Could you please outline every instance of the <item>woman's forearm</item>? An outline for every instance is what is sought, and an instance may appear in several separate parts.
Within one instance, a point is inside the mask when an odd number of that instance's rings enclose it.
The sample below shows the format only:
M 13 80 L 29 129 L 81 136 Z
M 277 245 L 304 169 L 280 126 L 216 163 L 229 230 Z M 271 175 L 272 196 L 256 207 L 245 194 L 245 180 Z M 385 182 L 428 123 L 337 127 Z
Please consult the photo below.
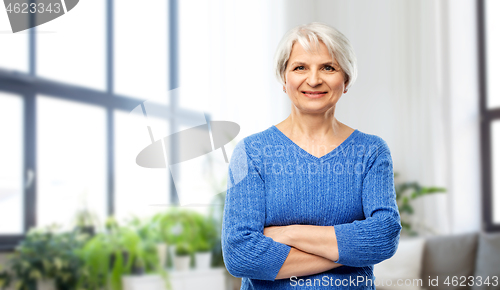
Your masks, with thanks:
M 289 240 L 287 244 L 303 251 L 309 253 L 328 259 L 332 261 L 337 261 L 339 257 L 338 247 L 334 227 L 332 226 L 297 225 L 292 225 L 287 229 L 288 231 Z
M 277 275 L 276 280 L 281 279 L 286 279 L 294 276 L 298 277 L 320 273 L 343 265 L 332 262 L 334 261 L 313 254 L 307 253 L 296 248 L 292 247 L 289 254 Z
M 336 262 L 339 258 L 338 246 L 334 226 L 319 226 L 294 224 L 296 225 L 280 226 L 272 226 L 264 228 L 264 235 L 270 237 L 276 241 L 296 248 L 304 252 L 310 253 Z

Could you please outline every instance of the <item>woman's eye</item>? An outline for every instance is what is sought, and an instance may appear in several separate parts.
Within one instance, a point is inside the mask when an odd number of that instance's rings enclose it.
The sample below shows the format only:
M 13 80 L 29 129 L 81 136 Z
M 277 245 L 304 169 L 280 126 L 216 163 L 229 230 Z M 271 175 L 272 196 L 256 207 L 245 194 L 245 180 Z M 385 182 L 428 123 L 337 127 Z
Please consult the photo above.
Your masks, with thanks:
M 324 68 L 328 71 L 334 71 L 335 69 L 331 66 L 327 66 Z
M 299 66 L 294 69 L 295 70 L 300 70 L 304 69 L 304 66 Z

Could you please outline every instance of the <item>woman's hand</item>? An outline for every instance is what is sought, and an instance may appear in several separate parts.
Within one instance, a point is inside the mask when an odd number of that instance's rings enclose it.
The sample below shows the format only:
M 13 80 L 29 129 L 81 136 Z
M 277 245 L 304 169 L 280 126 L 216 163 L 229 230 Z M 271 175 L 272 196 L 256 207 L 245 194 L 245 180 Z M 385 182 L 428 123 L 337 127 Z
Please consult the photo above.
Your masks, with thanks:
M 282 243 L 291 246 L 292 241 L 291 234 L 293 224 L 288 226 L 275 226 L 265 227 L 263 233 L 264 235 L 273 239 L 274 241 Z

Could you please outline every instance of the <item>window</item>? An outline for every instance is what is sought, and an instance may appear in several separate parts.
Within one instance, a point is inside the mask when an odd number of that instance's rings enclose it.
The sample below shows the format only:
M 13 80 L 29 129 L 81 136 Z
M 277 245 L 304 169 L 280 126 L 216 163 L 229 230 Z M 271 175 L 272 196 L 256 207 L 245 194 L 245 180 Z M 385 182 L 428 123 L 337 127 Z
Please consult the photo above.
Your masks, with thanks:
M 497 52 L 500 48 L 500 20 L 495 13 L 500 10 L 500 2 L 493 0 L 478 0 L 478 21 L 480 77 L 479 81 L 481 90 L 480 100 L 481 118 L 481 154 L 483 194 L 483 223 L 486 231 L 500 231 L 500 85 L 498 81 L 500 77 L 500 58 Z
M 3 221 L 0 225 L 0 234 L 22 234 L 24 221 L 23 210 L 23 201 L 24 197 L 23 190 L 23 138 L 22 134 L 23 130 L 23 99 L 19 95 L 0 93 L 0 136 L 2 136 L 2 141 L 0 145 L 0 177 L 0 220 Z
M 36 114 L 37 122 L 37 190 L 37 226 L 46 226 L 56 223 L 66 226 L 80 207 L 86 204 L 102 221 L 106 216 L 106 193 L 107 185 L 106 174 L 107 170 L 106 131 L 106 111 L 104 107 L 96 105 L 82 104 L 78 102 L 44 96 L 36 96 L 37 110 Z
M 137 11 L 137 1 L 94 0 L 82 2 L 67 15 L 46 24 L 9 36 L 9 46 L 0 46 L 0 53 L 6 57 L 0 59 L 0 159 L 0 250 L 12 250 L 31 227 L 57 223 L 68 226 L 76 209 L 84 204 L 102 219 L 113 214 L 119 219 L 135 215 L 148 215 L 178 201 L 171 173 L 167 170 L 140 169 L 135 163 L 135 157 L 152 138 L 158 140 L 176 131 L 181 126 L 189 125 L 193 111 L 177 108 L 178 98 L 168 90 L 178 88 L 177 65 L 177 0 L 172 0 L 144 6 L 148 13 Z M 141 118 L 129 113 L 149 99 L 149 110 L 162 113 L 151 115 L 149 119 L 153 134 L 149 134 L 147 126 L 133 132 Z M 7 16 L 3 13 L 0 17 L 0 30 L 9 31 Z M 147 55 L 138 55 L 136 51 L 144 51 L 148 46 Z M 169 146 L 171 154 L 176 154 L 176 146 Z
M 152 1 L 146 4 L 138 5 L 138 1 L 114 1 L 114 42 L 115 46 L 114 53 L 114 91 L 118 94 L 132 96 L 143 99 L 154 100 L 164 104 L 168 104 L 167 94 L 168 90 L 168 66 L 167 39 L 159 36 L 168 34 L 168 19 L 165 15 L 168 11 L 168 1 Z M 149 74 L 143 74 L 146 70 Z
M 92 1 L 81 1 L 76 8 L 66 15 L 56 19 L 36 28 L 38 32 L 36 36 L 36 74 L 41 77 L 69 84 L 77 85 L 102 91 L 106 91 L 106 48 L 105 11 L 107 2 L 100 0 Z
M 28 46 L 29 36 L 28 31 L 23 31 L 15 34 L 9 35 L 9 41 L 8 45 L 4 45 L 4 40 L 2 40 L 2 45 L 0 45 L 0 55 L 3 55 L 0 59 L 0 68 L 6 70 L 14 70 L 22 72 L 28 72 L 29 69 L 28 64 L 29 64 L 28 57 Z M 1 33 L 10 33 L 11 27 L 6 13 L 3 10 L 0 16 L 0 29 Z M 1 35 L 5 38 L 6 39 L 5 35 Z
M 129 113 L 122 111 L 115 111 L 114 115 L 115 153 L 115 194 L 114 198 L 115 206 L 115 217 L 120 220 L 132 214 L 140 216 L 148 216 L 165 209 L 164 205 L 171 203 L 166 193 L 170 187 L 169 171 L 161 169 L 145 169 L 137 166 L 135 158 L 137 154 L 151 143 L 147 127 L 148 124 L 152 130 L 153 139 L 158 140 L 167 135 L 170 123 L 166 120 L 152 117 L 147 118 L 149 122 L 146 126 L 146 121 L 143 115 Z

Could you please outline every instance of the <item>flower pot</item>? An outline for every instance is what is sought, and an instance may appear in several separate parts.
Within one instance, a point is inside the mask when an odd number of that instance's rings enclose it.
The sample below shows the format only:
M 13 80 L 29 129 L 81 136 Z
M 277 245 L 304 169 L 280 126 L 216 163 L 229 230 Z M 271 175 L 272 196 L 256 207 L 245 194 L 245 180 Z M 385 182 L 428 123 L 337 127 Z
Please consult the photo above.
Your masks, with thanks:
M 173 269 L 174 267 L 174 262 L 173 262 L 175 254 L 176 246 L 177 245 L 167 245 L 167 268 L 169 269 Z
M 168 245 L 165 243 L 159 243 L 156 245 L 158 256 L 158 258 L 161 268 L 163 268 L 167 267 L 166 262 L 167 262 L 168 254 Z
M 184 256 L 175 255 L 174 258 L 173 262 L 175 270 L 178 271 L 185 271 L 189 270 L 190 262 L 190 255 L 182 255 Z
M 136 276 L 132 275 L 124 275 L 121 277 L 122 279 L 123 290 L 139 290 L 162 289 L 166 289 L 165 285 L 166 281 L 162 277 L 161 275 L 157 274 L 149 275 Z
M 209 269 L 211 266 L 211 261 L 212 253 L 208 251 L 206 252 L 197 252 L 195 253 L 195 257 L 196 269 Z

